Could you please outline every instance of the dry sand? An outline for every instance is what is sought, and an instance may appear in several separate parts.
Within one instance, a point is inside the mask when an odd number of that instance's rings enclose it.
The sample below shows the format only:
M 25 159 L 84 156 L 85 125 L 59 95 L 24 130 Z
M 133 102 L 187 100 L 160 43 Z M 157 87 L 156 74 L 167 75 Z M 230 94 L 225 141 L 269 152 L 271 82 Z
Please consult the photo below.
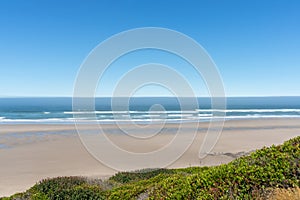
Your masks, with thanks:
M 0 196 L 6 196 L 26 190 L 40 180 L 49 177 L 78 175 L 82 176 L 107 177 L 115 173 L 116 171 L 102 164 L 89 154 L 81 142 L 77 133 L 74 125 L 43 125 L 0 125 Z M 250 120 L 226 121 L 222 134 L 211 152 L 205 158 L 200 160 L 198 156 L 199 150 L 205 135 L 208 125 L 207 123 L 201 123 L 195 139 L 189 149 L 177 160 L 168 167 L 172 168 L 193 166 L 216 165 L 228 162 L 244 154 L 264 146 L 269 146 L 273 144 L 279 144 L 286 140 L 300 135 L 300 119 L 266 119 L 262 120 Z M 129 137 L 119 133 L 115 126 L 111 125 L 104 125 L 104 131 L 110 135 L 110 139 L 120 147 L 129 151 L 142 153 L 161 148 L 173 138 L 177 128 L 177 124 L 167 124 L 164 128 L 164 132 L 152 138 L 142 140 Z M 190 137 L 189 132 L 196 125 L 193 123 L 185 123 L 183 126 L 186 133 L 186 138 Z M 93 130 L 95 127 L 88 125 L 82 125 L 81 130 Z M 156 125 L 145 128 L 145 131 L 156 128 Z

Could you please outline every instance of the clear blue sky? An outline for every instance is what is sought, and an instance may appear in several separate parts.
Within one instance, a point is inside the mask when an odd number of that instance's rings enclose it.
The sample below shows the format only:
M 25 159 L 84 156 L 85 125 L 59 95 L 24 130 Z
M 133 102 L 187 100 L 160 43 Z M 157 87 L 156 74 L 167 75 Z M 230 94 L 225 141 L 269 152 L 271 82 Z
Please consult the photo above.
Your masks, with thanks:
M 300 96 L 300 1 L 296 0 L 252 0 L 244 1 L 230 0 L 226 1 L 198 0 L 192 1 L 160 0 L 118 0 L 87 1 L 35 0 L 0 0 L 0 96 L 72 96 L 74 80 L 81 63 L 91 50 L 103 40 L 119 32 L 134 28 L 152 26 L 170 28 L 181 32 L 193 38 L 203 46 L 211 56 L 218 67 L 224 82 L 227 96 Z M 195 79 L 192 73 L 187 71 L 187 75 L 195 89 L 200 91 L 198 95 L 205 95 Z M 163 91 L 145 88 L 139 95 L 164 95 Z M 109 84 L 115 79 L 107 79 L 106 83 L 104 77 L 103 82 L 107 90 L 101 95 L 110 95 Z M 145 51 L 145 62 L 148 61 Z

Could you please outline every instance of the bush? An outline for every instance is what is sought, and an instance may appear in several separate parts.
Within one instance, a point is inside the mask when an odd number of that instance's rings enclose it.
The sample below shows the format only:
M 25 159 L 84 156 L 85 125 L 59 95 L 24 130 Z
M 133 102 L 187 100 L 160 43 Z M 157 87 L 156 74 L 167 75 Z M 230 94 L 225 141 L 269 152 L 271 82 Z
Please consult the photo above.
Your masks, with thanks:
M 104 193 L 100 186 L 95 184 L 95 185 L 89 183 L 88 179 L 81 177 L 56 177 L 58 178 L 46 179 L 41 181 L 24 193 L 14 195 L 9 199 L 30 199 L 35 200 L 39 199 L 44 200 L 56 200 L 71 199 L 69 200 L 78 199 L 91 199 L 89 200 L 98 199 L 105 199 Z
M 248 156 L 237 159 L 230 163 L 207 169 L 200 173 L 194 174 L 186 177 L 182 176 L 173 176 L 159 182 L 153 188 L 150 193 L 150 199 L 176 199 L 180 198 L 191 199 L 197 198 L 198 199 L 253 199 L 262 189 L 269 187 L 277 187 L 286 188 L 299 186 L 300 172 L 300 167 L 299 163 L 300 155 L 300 136 L 284 143 L 283 145 L 269 147 L 257 151 Z

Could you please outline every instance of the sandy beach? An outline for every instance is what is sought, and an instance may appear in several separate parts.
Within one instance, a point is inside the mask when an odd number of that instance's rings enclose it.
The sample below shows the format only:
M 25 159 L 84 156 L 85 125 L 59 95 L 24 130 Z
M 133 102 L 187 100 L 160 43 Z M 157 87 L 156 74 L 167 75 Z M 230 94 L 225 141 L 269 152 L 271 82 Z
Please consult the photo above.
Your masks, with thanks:
M 6 125 L 2 124 L 0 127 L 0 155 L 1 163 L 0 170 L 0 196 L 7 196 L 27 189 L 43 178 L 61 176 L 75 176 L 106 177 L 113 175 L 116 171 L 102 164 L 89 153 L 81 142 L 74 125 L 46 125 L 41 124 L 11 125 Z M 198 130 L 195 138 L 192 144 L 186 152 L 177 160 L 168 167 L 173 168 L 194 166 L 215 165 L 229 162 L 235 158 L 260 148 L 274 144 L 279 144 L 286 140 L 300 135 L 300 119 L 265 119 L 263 120 L 245 120 L 227 121 L 220 137 L 213 149 L 205 158 L 200 160 L 198 156 L 200 147 L 207 131 L 208 123 L 201 123 Z M 164 128 L 165 132 L 152 138 L 150 142 L 135 139 L 118 133 L 118 129 L 113 125 L 103 125 L 103 129 L 109 136 L 111 140 L 120 147 L 129 151 L 137 152 L 146 152 L 161 148 L 174 137 L 173 133 L 177 126 L 176 124 L 166 124 Z M 190 137 L 188 131 L 196 125 L 193 123 L 185 123 L 183 126 L 187 132 L 186 137 Z M 94 130 L 94 126 L 84 125 L 80 129 L 89 130 Z M 155 128 L 155 125 L 145 128 L 145 130 Z

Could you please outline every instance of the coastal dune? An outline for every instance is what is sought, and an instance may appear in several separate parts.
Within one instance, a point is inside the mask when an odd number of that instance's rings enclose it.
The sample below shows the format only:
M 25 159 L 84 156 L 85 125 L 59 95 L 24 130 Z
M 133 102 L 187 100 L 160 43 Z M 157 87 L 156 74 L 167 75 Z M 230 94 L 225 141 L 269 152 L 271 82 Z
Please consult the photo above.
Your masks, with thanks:
M 75 125 L 71 124 L 20 124 L 18 125 L 0 124 L 0 156 L 1 162 L 0 169 L 0 196 L 6 196 L 26 190 L 38 181 L 44 178 L 62 176 L 84 176 L 104 178 L 111 176 L 117 171 L 106 166 L 92 156 L 86 149 L 77 133 Z M 204 139 L 209 123 L 200 123 L 198 129 L 196 136 L 191 145 L 180 158 L 167 167 L 172 168 L 177 168 L 193 166 L 206 166 L 217 165 L 229 162 L 238 157 L 249 153 L 264 146 L 269 146 L 273 144 L 279 144 L 286 140 L 300 135 L 300 119 L 280 119 L 246 120 L 236 120 L 226 121 L 222 133 L 212 151 L 207 153 L 206 157 L 199 159 L 199 150 Z M 107 124 L 102 126 L 103 130 L 109 137 L 111 141 L 121 148 L 129 151 L 142 153 L 156 150 L 165 146 L 174 136 L 179 124 L 171 124 L 165 124 L 163 132 L 151 138 L 141 140 L 122 134 L 116 126 Z M 195 127 L 196 123 L 184 123 L 182 126 L 185 131 L 184 137 L 191 137 L 189 131 Z M 89 125 L 82 125 L 79 129 L 93 131 L 96 127 Z M 152 125 L 145 128 L 146 132 L 151 129 L 155 129 L 157 125 Z M 108 154 L 111 152 L 104 152 Z

